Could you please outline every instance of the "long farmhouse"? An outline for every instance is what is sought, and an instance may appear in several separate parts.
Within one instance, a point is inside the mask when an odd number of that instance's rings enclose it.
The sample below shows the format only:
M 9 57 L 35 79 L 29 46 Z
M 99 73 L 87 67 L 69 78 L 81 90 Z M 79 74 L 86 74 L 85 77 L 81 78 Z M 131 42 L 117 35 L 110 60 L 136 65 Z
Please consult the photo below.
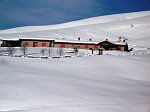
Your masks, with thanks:
M 107 39 L 104 41 L 98 42 L 94 42 L 90 40 L 91 41 L 80 41 L 80 39 L 78 39 L 78 41 L 61 40 L 49 39 L 32 38 L 19 38 L 17 39 L 1 39 L 1 47 L 23 47 L 21 46 L 30 47 L 48 47 L 65 48 L 72 48 L 77 47 L 78 49 L 82 49 L 97 50 L 101 48 L 103 48 L 105 50 L 113 50 L 126 51 L 128 50 L 128 46 L 126 42 L 118 41 L 114 42 L 110 41 Z

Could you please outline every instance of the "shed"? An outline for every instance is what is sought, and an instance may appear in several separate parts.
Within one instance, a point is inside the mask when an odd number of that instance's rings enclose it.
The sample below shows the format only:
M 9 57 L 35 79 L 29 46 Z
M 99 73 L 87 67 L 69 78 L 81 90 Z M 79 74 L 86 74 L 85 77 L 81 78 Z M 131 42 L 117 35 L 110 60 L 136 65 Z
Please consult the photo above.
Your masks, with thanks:
M 3 39 L 1 40 L 2 42 L 1 46 L 4 47 L 20 47 L 21 45 L 21 41 L 20 43 L 19 39 Z
M 116 48 L 115 44 L 107 40 L 106 40 L 104 41 L 103 41 L 99 43 L 100 47 L 105 49 L 106 50 L 111 50 L 116 49 Z
M 125 51 L 126 49 L 126 47 L 127 43 L 123 42 L 113 41 L 109 41 L 106 39 L 105 41 L 99 42 L 100 47 L 105 49 L 106 50 L 114 50 Z

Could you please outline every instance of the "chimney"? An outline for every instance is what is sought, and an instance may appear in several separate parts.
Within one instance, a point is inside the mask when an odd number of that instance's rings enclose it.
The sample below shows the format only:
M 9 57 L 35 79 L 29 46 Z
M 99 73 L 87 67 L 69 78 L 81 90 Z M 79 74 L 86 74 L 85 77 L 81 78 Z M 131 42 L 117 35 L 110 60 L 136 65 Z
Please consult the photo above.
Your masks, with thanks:
M 80 41 L 80 37 L 79 36 L 78 41 Z

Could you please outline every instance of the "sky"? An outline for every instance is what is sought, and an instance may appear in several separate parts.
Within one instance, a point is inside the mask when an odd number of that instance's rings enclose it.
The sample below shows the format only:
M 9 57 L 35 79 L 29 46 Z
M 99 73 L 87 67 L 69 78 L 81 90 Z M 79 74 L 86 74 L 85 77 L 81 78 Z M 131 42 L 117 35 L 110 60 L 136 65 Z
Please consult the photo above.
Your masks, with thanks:
M 133 12 L 150 10 L 150 0 L 0 0 L 0 30 L 6 29 L 23 26 L 28 26 L 47 25 L 56 24 L 68 22 L 93 17 L 105 15 Z

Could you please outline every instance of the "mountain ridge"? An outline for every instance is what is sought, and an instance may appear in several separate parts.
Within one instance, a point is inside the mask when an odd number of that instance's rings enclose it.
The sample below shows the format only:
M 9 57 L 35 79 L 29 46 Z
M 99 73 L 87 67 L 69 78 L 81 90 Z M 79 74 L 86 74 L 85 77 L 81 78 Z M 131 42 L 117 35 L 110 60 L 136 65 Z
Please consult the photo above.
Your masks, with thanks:
M 150 11 L 143 11 L 141 12 L 135 12 L 129 13 L 117 14 L 111 15 L 101 16 L 89 18 L 75 21 L 71 22 L 64 23 L 60 24 L 53 25 L 49 25 L 33 26 L 29 26 L 19 27 L 3 30 L 0 31 L 0 33 L 19 33 L 26 32 L 41 31 L 42 29 L 47 30 L 51 30 L 60 29 L 69 28 L 82 26 L 87 25 L 100 24 L 105 23 L 119 21 L 124 20 L 128 19 L 127 20 L 141 17 L 146 16 L 150 16 Z

